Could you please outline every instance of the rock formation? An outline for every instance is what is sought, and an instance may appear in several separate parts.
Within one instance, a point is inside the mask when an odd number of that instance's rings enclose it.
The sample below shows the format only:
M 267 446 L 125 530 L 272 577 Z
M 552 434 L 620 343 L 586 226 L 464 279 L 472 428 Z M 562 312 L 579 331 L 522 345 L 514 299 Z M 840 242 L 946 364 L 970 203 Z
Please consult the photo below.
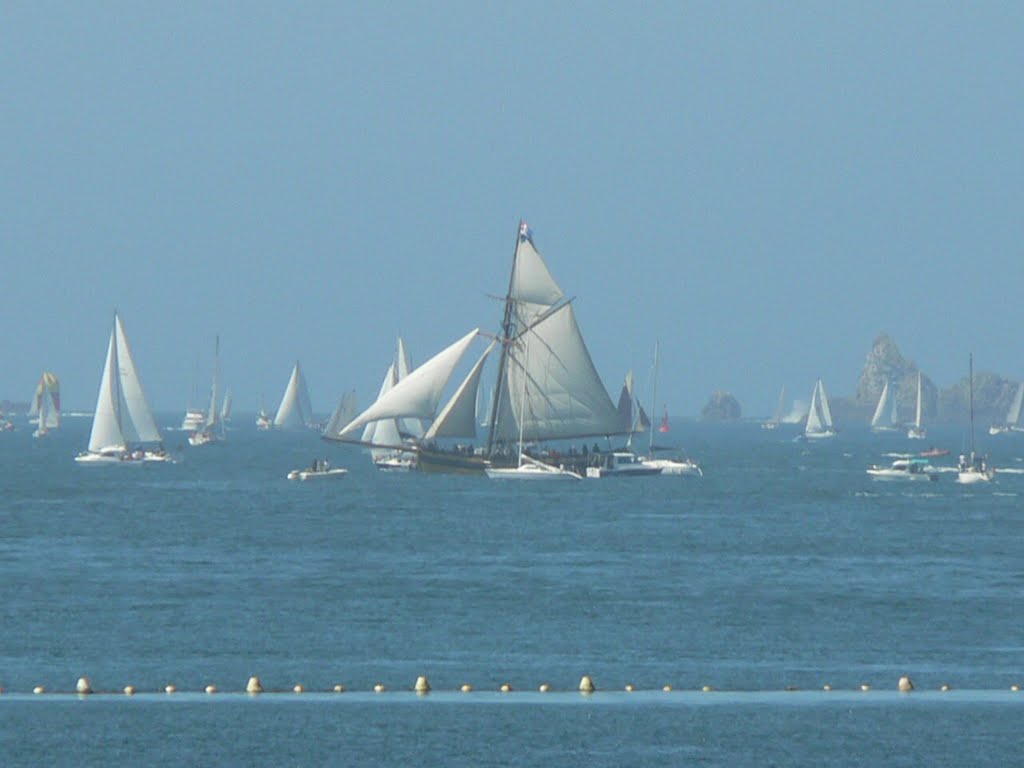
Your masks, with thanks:
M 731 393 L 721 390 L 716 390 L 711 396 L 708 402 L 701 411 L 701 420 L 706 421 L 727 421 L 738 420 L 741 416 L 741 405 Z
M 903 357 L 893 339 L 885 333 L 880 333 L 875 339 L 869 352 L 859 380 L 854 400 L 856 409 L 871 414 L 876 406 L 885 382 L 889 381 L 899 407 L 898 413 L 901 420 L 912 421 L 916 404 L 917 376 L 919 370 L 916 363 Z M 938 389 L 927 375 L 922 375 L 922 408 L 925 421 L 933 421 L 937 413 Z

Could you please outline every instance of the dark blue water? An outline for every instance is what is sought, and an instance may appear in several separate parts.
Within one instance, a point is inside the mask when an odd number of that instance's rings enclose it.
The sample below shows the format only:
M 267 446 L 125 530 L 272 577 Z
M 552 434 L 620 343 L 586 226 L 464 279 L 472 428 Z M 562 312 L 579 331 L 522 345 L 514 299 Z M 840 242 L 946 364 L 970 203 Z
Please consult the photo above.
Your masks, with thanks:
M 475 477 L 378 474 L 357 449 L 324 444 L 313 434 L 260 434 L 243 418 L 225 445 L 183 450 L 185 461 L 175 466 L 82 467 L 71 459 L 87 443 L 88 420 L 71 419 L 46 440 L 33 440 L 27 425 L 0 440 L 0 733 L 6 762 L 123 762 L 300 764 L 370 760 L 379 763 L 577 765 L 657 764 L 848 765 L 1011 764 L 1024 718 L 1024 694 L 1009 693 L 1010 684 L 1024 684 L 1022 473 L 1004 473 L 986 487 L 958 487 L 952 473 L 924 486 L 873 483 L 863 471 L 886 451 L 922 448 L 900 437 L 849 430 L 827 444 L 803 445 L 751 425 L 683 426 L 673 430 L 705 467 L 705 476 L 522 487 Z M 208 683 L 239 692 L 255 673 L 268 689 L 326 691 L 341 682 L 349 693 L 252 697 L 196 694 Z M 290 483 L 284 476 L 319 454 L 352 469 L 341 481 Z M 81 674 L 107 692 L 133 684 L 146 696 L 77 698 L 30 694 L 34 685 L 70 692 Z M 1024 469 L 1024 436 L 1008 436 L 985 443 L 998 467 Z M 583 674 L 593 675 L 599 694 L 535 694 L 540 682 L 571 692 Z M 423 699 L 406 692 L 421 673 L 429 676 L 435 692 Z M 964 435 L 933 430 L 932 441 L 959 452 Z M 919 690 L 908 697 L 894 693 L 899 675 L 911 674 Z M 170 682 L 183 694 L 155 694 Z M 393 693 L 369 693 L 379 681 Z M 477 692 L 453 693 L 465 681 Z M 495 693 L 507 681 L 516 691 Z

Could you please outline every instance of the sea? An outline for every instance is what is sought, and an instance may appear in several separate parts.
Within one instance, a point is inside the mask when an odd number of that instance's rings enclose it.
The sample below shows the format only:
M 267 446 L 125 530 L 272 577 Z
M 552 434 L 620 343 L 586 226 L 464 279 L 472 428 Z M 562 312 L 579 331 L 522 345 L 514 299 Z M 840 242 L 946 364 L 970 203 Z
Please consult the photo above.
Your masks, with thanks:
M 72 459 L 87 443 L 90 419 L 70 417 L 45 439 L 33 439 L 27 421 L 0 437 L 0 750 L 2 765 L 307 765 L 594 766 L 653 765 L 850 766 L 1022 765 L 1024 687 L 1024 434 L 978 438 L 999 473 L 990 485 L 959 486 L 950 470 L 931 483 L 881 483 L 868 478 L 865 468 L 935 444 L 953 452 L 933 462 L 951 469 L 968 442 L 963 428 L 934 428 L 925 443 L 852 426 L 820 444 L 795 442 L 795 425 L 767 432 L 754 423 L 679 423 L 659 439 L 679 446 L 703 465 L 703 477 L 612 478 L 553 484 L 498 482 L 482 477 L 378 473 L 360 448 L 323 442 L 315 432 L 258 432 L 251 416 L 241 414 L 223 443 L 190 449 L 182 432 L 166 431 L 167 444 L 183 458 L 177 465 L 81 466 Z M 341 479 L 299 482 L 285 477 L 318 457 L 351 470 Z M 73 694 L 81 676 L 88 676 L 95 694 Z M 249 677 L 259 676 L 265 693 L 245 694 Z M 419 675 L 433 688 L 425 696 L 412 691 Z M 595 693 L 577 690 L 583 675 L 592 677 Z M 904 674 L 916 685 L 908 694 L 896 690 Z M 165 414 L 161 423 L 176 426 L 181 414 Z

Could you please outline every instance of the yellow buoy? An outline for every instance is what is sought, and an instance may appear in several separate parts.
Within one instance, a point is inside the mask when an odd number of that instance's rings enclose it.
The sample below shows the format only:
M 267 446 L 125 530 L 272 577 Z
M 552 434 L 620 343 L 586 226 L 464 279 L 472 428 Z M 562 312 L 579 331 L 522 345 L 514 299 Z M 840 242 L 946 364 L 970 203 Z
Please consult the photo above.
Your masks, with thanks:
M 171 694 L 176 693 L 177 690 L 175 684 L 167 684 L 164 689 L 167 694 Z
M 1020 691 L 1020 687 L 1018 684 L 1014 684 L 1010 686 L 1010 690 L 1013 692 L 1018 692 Z M 2 689 L 0 689 L 0 693 L 2 693 Z
M 901 692 L 909 692 L 915 689 L 912 681 L 910 677 L 906 675 L 903 676 L 901 676 L 898 682 L 898 690 Z
M 860 687 L 860 691 L 866 692 L 870 690 L 870 685 L 866 684 L 862 684 Z
M 667 684 L 663 686 L 662 690 L 665 692 L 671 692 L 673 689 L 671 685 Z
M 940 691 L 945 692 L 947 692 L 951 690 L 951 686 L 947 684 L 943 684 L 940 688 Z
M 823 687 L 824 692 L 829 692 L 833 690 L 831 685 L 826 683 Z
M 629 683 L 625 685 L 625 691 L 628 692 L 634 692 L 635 688 L 634 688 L 633 684 Z
M 298 694 L 306 692 L 305 691 L 305 687 L 301 684 L 296 684 L 293 688 L 293 692 Z
M 550 691 L 550 686 L 549 684 L 545 682 L 540 685 L 538 691 L 539 689 L 539 692 L 545 693 Z
M 345 692 L 346 689 L 344 685 L 340 684 L 336 684 L 333 688 L 334 693 L 341 693 Z
M 208 684 L 205 688 L 205 692 L 208 694 L 214 694 L 218 692 L 218 687 L 214 684 Z
M 703 687 L 702 685 L 702 692 L 711 692 L 714 690 L 712 686 L 708 685 L 704 685 Z
M 417 677 L 414 687 L 415 692 L 421 694 L 428 693 L 431 689 L 427 676 L 422 675 Z
M 91 694 L 93 691 L 90 681 L 88 677 L 83 676 L 78 679 L 76 686 L 76 693 L 84 695 Z
M 511 692 L 512 690 L 512 686 L 508 683 L 503 683 L 500 688 L 500 692 L 505 693 Z
M 39 686 L 34 687 L 33 692 L 35 694 L 44 694 L 46 690 L 44 686 L 39 685 Z
M 460 686 L 460 691 L 464 693 L 469 693 L 473 691 L 473 687 L 470 683 L 465 683 Z
M 596 689 L 591 677 L 588 675 L 583 675 L 578 686 L 580 692 L 585 693 L 593 693 Z
M 385 687 L 382 683 L 379 683 L 375 684 L 373 689 L 375 693 L 382 693 L 385 691 Z
M 250 694 L 257 694 L 263 692 L 263 687 L 260 678 L 257 676 L 251 676 L 247 683 L 246 692 Z
M 125 695 L 131 696 L 135 694 L 137 689 L 132 685 L 128 685 L 124 687 L 123 691 Z

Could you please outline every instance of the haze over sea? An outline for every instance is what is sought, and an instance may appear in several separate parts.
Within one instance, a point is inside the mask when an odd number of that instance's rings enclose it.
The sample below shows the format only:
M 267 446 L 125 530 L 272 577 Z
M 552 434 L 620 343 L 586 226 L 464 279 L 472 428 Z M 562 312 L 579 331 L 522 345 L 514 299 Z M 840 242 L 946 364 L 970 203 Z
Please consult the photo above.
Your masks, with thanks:
M 767 433 L 753 424 L 675 424 L 669 436 L 704 464 L 705 477 L 590 481 L 529 487 L 472 477 L 378 474 L 360 449 L 322 443 L 315 433 L 257 433 L 250 415 L 239 414 L 225 444 L 184 451 L 181 464 L 84 468 L 71 460 L 87 441 L 89 419 L 71 419 L 45 439 L 33 440 L 28 426 L 0 436 L 3 524 L 0 530 L 0 730 L 5 764 L 145 763 L 150 764 L 305 764 L 372 761 L 386 764 L 517 765 L 727 764 L 1008 765 L 1017 761 L 1024 697 L 1009 686 L 1024 682 L 1024 634 L 1017 611 L 1024 578 L 1021 556 L 1023 474 L 1003 472 L 990 487 L 960 487 L 950 473 L 923 485 L 872 483 L 863 471 L 887 452 L 917 449 L 901 436 L 879 437 L 852 425 L 826 444 L 793 444 L 794 426 Z M 288 482 L 285 473 L 323 455 L 352 471 L 339 481 Z M 1024 439 L 1013 436 L 984 444 L 997 467 L 1023 469 Z M 101 692 L 136 685 L 137 696 L 32 696 L 33 686 L 69 692 L 82 674 Z M 273 691 L 303 683 L 310 694 L 238 695 L 254 673 Z M 931 441 L 957 452 L 965 442 L 961 431 L 932 430 Z M 582 674 L 592 675 L 599 690 L 590 697 L 574 692 Z M 422 673 L 435 690 L 424 698 L 408 691 Z M 903 673 L 918 685 L 910 695 L 895 692 Z M 183 432 L 168 432 L 170 446 L 185 442 Z M 199 693 L 211 681 L 226 693 Z M 171 682 L 179 694 L 158 693 Z M 465 681 L 477 691 L 456 693 Z

